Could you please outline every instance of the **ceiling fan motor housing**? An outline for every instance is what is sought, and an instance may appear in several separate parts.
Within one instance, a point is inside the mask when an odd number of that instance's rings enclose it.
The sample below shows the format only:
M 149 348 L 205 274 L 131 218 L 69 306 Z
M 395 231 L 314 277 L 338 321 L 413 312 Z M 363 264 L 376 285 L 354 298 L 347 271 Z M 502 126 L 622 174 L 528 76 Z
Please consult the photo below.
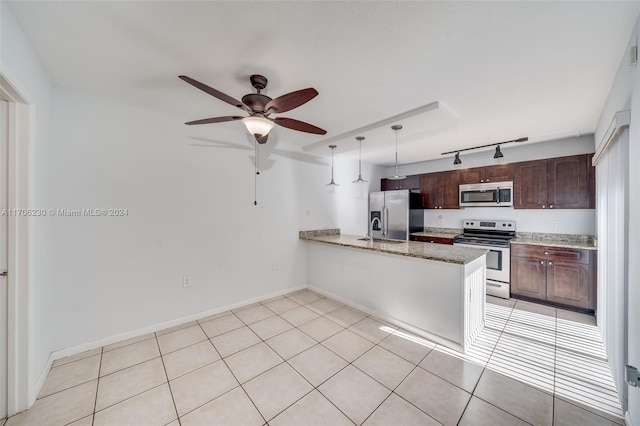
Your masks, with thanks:
M 266 105 L 273 99 L 265 95 L 258 93 L 251 93 L 253 94 L 248 94 L 242 97 L 242 102 L 247 106 L 254 112 L 260 113 L 264 113 Z

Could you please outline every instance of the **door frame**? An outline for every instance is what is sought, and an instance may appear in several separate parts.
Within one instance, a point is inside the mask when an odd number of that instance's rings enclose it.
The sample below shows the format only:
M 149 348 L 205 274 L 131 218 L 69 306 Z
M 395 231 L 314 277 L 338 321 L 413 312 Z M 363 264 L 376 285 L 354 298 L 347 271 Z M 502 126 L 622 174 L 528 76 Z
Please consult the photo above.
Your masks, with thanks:
M 29 395 L 35 391 L 30 385 L 33 372 L 32 336 L 29 332 L 33 326 L 33 317 L 30 307 L 33 297 L 30 293 L 29 260 L 29 218 L 25 216 L 8 216 L 8 252 L 7 301 L 8 305 L 7 374 L 7 409 L 9 417 L 28 408 L 35 399 L 35 395 Z M 30 126 L 34 123 L 30 116 L 35 110 L 17 88 L 0 71 L 0 96 L 9 102 L 8 115 L 8 209 L 29 208 L 29 188 L 30 138 L 33 133 Z

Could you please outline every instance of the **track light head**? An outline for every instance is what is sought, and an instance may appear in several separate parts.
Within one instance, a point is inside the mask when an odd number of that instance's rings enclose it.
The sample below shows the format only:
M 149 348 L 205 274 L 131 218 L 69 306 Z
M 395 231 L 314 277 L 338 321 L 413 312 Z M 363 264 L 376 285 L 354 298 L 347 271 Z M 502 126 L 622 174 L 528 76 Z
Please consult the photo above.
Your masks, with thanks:
M 493 158 L 496 159 L 504 157 L 500 149 L 500 145 L 499 144 L 496 148 L 495 153 Z
M 461 158 L 460 160 L 459 152 L 455 154 L 454 162 L 453 163 L 454 165 L 458 165 L 462 163 Z

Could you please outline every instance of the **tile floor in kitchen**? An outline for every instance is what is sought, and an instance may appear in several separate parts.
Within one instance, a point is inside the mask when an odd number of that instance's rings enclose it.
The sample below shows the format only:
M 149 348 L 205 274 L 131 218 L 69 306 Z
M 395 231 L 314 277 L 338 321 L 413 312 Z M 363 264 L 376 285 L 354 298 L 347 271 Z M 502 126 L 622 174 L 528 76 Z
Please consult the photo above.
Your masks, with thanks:
M 525 302 L 488 298 L 486 327 L 470 351 L 464 355 L 428 341 L 310 291 L 305 290 L 206 318 L 55 361 L 35 405 L 30 410 L 0 421 L 0 425 L 184 425 L 360 425 L 519 425 L 587 425 L 624 424 L 605 356 L 593 317 Z

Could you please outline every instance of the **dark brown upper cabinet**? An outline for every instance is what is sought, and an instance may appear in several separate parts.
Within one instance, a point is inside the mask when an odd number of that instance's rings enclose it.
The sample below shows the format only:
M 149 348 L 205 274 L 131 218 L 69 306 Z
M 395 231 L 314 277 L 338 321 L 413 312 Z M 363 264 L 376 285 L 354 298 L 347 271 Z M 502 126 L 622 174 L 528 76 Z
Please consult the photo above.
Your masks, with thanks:
M 547 199 L 550 208 L 579 209 L 586 209 L 590 207 L 589 170 L 591 166 L 588 162 L 588 155 L 578 155 L 574 156 L 557 158 L 547 160 L 547 188 L 548 192 Z
M 500 164 L 491 166 L 462 169 L 460 171 L 460 184 L 469 184 L 491 182 L 500 182 L 513 180 L 512 171 L 510 164 Z
M 513 164 L 514 174 L 514 208 L 525 209 L 538 209 L 547 207 L 547 160 L 536 160 L 534 161 L 522 162 Z
M 459 209 L 459 194 L 460 174 L 459 170 L 431 173 L 420 175 L 420 192 L 422 196 L 424 207 L 430 209 Z
M 390 190 L 411 189 L 415 189 L 419 188 L 420 184 L 420 175 L 411 175 L 403 179 L 397 180 L 387 179 L 385 178 L 381 179 L 381 190 L 384 191 Z
M 594 187 L 593 168 L 590 162 L 591 155 L 578 155 L 517 163 L 512 164 L 514 172 L 514 207 L 521 209 L 581 209 L 594 208 Z

